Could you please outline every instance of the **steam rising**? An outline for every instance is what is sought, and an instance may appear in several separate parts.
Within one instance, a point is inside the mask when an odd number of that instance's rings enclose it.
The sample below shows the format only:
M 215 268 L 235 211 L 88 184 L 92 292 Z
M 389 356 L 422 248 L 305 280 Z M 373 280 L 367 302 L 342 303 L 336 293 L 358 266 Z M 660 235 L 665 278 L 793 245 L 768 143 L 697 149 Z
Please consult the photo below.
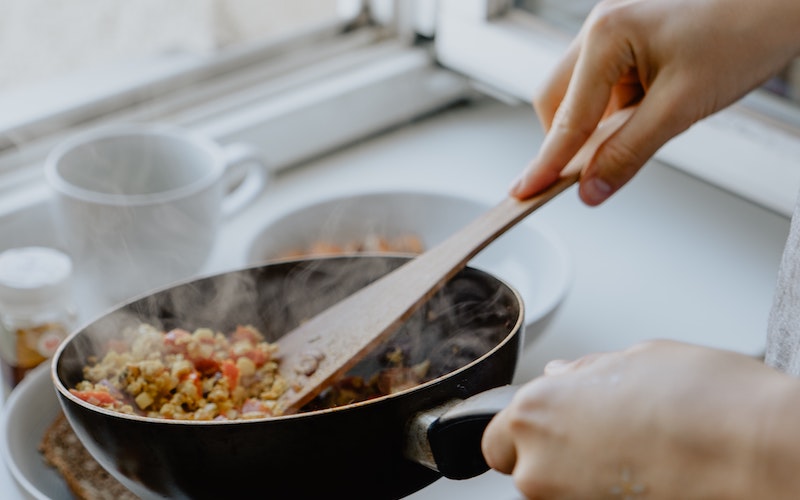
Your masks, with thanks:
M 108 340 L 120 337 L 123 330 L 146 322 L 166 331 L 178 327 L 190 330 L 206 326 L 227 333 L 240 324 L 251 324 L 259 329 L 269 341 L 274 341 L 297 325 L 408 260 L 400 257 L 359 256 L 314 259 L 277 263 L 228 273 L 179 285 L 134 302 L 94 322 L 67 346 L 59 364 L 59 374 L 69 387 L 82 378 L 81 370 L 90 355 L 102 355 Z M 430 378 L 435 378 L 461 367 L 489 351 L 511 333 L 522 311 L 513 293 L 487 274 L 469 268 L 458 275 L 392 336 L 352 370 L 350 374 L 368 377 L 387 366 L 388 353 L 400 351 L 407 365 L 431 360 Z

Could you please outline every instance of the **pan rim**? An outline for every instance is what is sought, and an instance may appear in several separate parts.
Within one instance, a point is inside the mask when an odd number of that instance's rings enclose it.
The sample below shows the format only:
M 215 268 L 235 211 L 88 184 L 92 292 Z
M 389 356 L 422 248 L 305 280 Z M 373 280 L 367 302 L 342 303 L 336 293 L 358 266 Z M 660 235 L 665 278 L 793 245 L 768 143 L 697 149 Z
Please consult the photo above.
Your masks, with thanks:
M 516 338 L 525 334 L 525 306 L 519 291 L 509 283 L 487 271 L 466 265 L 461 271 L 467 270 L 489 277 L 504 287 L 512 295 L 519 307 L 514 323 L 504 337 L 489 350 L 477 358 L 452 371 L 430 380 L 397 392 L 339 406 L 289 414 L 247 419 L 193 420 L 171 419 L 124 413 L 100 407 L 87 402 L 72 394 L 58 375 L 58 364 L 66 347 L 87 328 L 97 321 L 120 310 L 143 297 L 178 286 L 185 285 L 196 281 L 234 272 L 240 272 L 277 264 L 289 264 L 297 262 L 351 258 L 356 255 L 332 255 L 309 258 L 285 259 L 276 260 L 194 278 L 166 286 L 125 302 L 92 319 L 71 333 L 60 345 L 50 362 L 50 376 L 62 406 L 68 402 L 95 413 L 125 421 L 162 425 L 220 426 L 231 425 L 254 425 L 266 422 L 286 421 L 348 411 L 355 411 L 368 405 L 376 405 L 383 401 L 399 398 L 412 393 L 421 391 L 466 371 L 490 357 Z M 409 254 L 391 253 L 359 253 L 358 257 L 400 258 L 409 259 Z M 519 341 L 520 347 L 525 343 L 522 337 Z

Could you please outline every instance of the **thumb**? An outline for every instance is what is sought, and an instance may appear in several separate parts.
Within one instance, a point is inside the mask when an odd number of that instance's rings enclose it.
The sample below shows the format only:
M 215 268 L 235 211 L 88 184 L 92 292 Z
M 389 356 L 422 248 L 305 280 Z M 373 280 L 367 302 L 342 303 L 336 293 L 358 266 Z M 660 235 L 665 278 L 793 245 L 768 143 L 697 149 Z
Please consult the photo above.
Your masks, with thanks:
M 681 107 L 678 99 L 671 99 L 664 96 L 654 87 L 637 106 L 630 118 L 597 148 L 593 157 L 584 168 L 580 183 L 579 194 L 584 203 L 593 206 L 599 205 L 624 186 L 661 147 L 672 138 L 687 129 L 693 122 L 691 117 L 681 114 Z
M 564 163 L 543 164 L 539 165 L 533 164 L 526 169 L 515 185 L 512 186 L 512 195 L 523 198 L 539 189 L 543 189 L 561 177 L 585 172 L 601 146 L 627 121 L 634 111 L 634 107 L 628 107 L 614 112 L 586 133 L 586 137 L 576 153 Z M 547 141 L 552 135 L 547 138 L 542 150 L 546 150 L 549 144 Z

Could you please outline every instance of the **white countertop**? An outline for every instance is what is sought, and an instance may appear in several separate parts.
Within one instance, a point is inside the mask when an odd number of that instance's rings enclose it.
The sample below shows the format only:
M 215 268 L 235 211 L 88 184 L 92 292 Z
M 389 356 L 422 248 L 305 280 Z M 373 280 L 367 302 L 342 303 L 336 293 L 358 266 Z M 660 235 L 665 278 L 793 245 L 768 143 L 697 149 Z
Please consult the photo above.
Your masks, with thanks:
M 572 258 L 573 283 L 566 300 L 546 332 L 525 353 L 517 374 L 519 382 L 537 376 L 546 362 L 555 358 L 571 359 L 590 352 L 618 349 L 649 338 L 669 338 L 755 354 L 760 354 L 779 261 L 789 224 L 787 219 L 660 164 L 652 163 L 625 189 L 600 208 L 588 208 L 580 203 L 573 189 L 531 215 L 555 231 L 565 241 Z M 226 223 L 205 271 L 211 273 L 243 265 L 248 243 L 264 224 L 286 211 L 322 197 L 374 189 L 414 189 L 468 195 L 490 203 L 502 199 L 509 184 L 540 145 L 541 135 L 532 110 L 487 101 L 447 111 L 279 174 L 258 202 Z M 441 480 L 411 497 L 417 499 L 472 498 L 519 499 L 510 478 L 491 472 L 477 478 L 460 482 Z M 11 500 L 23 498 L 5 467 L 0 467 L 0 497 Z M 103 306 L 89 300 L 81 305 L 84 318 L 101 311 Z

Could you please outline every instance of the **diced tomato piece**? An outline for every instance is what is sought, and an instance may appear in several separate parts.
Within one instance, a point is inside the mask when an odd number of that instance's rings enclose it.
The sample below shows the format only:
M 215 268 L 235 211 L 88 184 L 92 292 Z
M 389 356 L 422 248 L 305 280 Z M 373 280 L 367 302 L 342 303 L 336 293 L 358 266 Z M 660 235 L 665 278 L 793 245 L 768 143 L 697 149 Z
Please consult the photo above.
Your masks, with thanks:
M 70 392 L 77 397 L 91 404 L 99 406 L 105 404 L 109 405 L 117 402 L 117 399 L 107 392 L 98 390 L 85 390 L 79 391 L 74 389 L 70 389 Z
M 188 338 L 191 334 L 186 330 L 178 328 L 171 330 L 164 335 L 166 344 L 172 344 L 172 345 L 176 344 L 179 339 L 183 339 Z
M 201 376 L 199 372 L 195 370 L 186 374 L 182 378 L 181 376 L 181 381 L 185 381 L 187 380 L 191 382 L 195 385 L 197 392 L 197 397 L 202 397 L 203 393 Z
M 231 336 L 232 340 L 248 340 L 255 344 L 256 343 L 261 341 L 262 339 L 261 335 L 255 330 L 251 327 L 246 326 L 238 325 L 235 330 Z
M 219 363 L 215 360 L 210 358 L 190 358 L 196 369 L 200 372 L 206 374 L 211 374 L 219 371 L 220 367 Z
M 266 354 L 260 349 L 255 348 L 247 351 L 243 356 L 247 357 L 252 360 L 256 367 L 260 367 L 264 365 L 268 359 Z
M 256 412 L 261 413 L 267 416 L 272 415 L 271 409 L 261 401 L 257 400 L 258 399 L 248 398 L 244 403 L 241 409 L 241 414 L 250 413 L 254 413 Z
M 185 352 L 186 348 L 186 344 L 185 340 L 192 335 L 187 331 L 182 329 L 176 328 L 164 334 L 164 343 L 170 352 Z
M 222 374 L 226 378 L 228 382 L 228 386 L 231 391 L 237 387 L 239 379 L 240 374 L 240 370 L 233 361 L 227 359 L 222 362 L 221 369 Z

